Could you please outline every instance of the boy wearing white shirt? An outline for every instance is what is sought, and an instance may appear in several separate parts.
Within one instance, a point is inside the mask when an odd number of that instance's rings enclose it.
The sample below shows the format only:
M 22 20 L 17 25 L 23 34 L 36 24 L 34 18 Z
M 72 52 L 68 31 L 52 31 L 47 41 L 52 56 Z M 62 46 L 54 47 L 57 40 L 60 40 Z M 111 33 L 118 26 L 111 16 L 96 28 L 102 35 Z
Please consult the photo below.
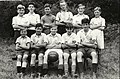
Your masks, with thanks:
M 72 22 L 73 14 L 69 11 L 68 11 L 67 7 L 67 3 L 65 2 L 60 2 L 60 5 L 61 11 L 57 13 L 56 18 L 56 23 L 58 26 L 58 33 L 62 35 L 62 34 L 66 32 L 65 27 L 65 23 L 71 23 Z
M 77 28 L 73 31 L 76 33 L 82 28 L 81 26 L 82 22 L 81 24 L 82 19 L 87 18 L 89 19 L 89 16 L 84 14 L 85 9 L 85 5 L 81 4 L 79 4 L 78 7 L 77 11 L 78 9 L 78 14 L 73 16 L 73 25 Z
M 72 71 L 71 70 L 72 76 L 73 77 L 74 76 L 76 68 L 76 35 L 77 34 L 73 33 L 73 25 L 71 23 L 67 23 L 66 26 L 66 30 L 67 32 L 62 35 L 62 46 L 63 50 L 64 54 L 63 52 L 64 62 L 64 67 L 65 75 L 69 76 L 68 75 L 68 67 L 69 69 L 68 64 L 68 60 L 70 55 L 71 55 L 72 61 L 71 69 Z
M 24 6 L 21 4 L 20 3 L 17 7 L 17 11 L 18 15 L 13 17 L 12 21 L 12 25 L 14 30 L 14 40 L 16 40 L 20 35 L 20 30 L 23 29 L 27 28 L 29 26 L 29 22 L 27 18 L 26 19 L 24 15 L 25 11 L 25 6 Z
M 28 35 L 29 37 L 33 34 L 35 33 L 35 27 L 37 23 L 40 23 L 40 15 L 35 13 L 34 10 L 35 12 L 35 4 L 32 2 L 31 1 L 28 5 L 28 7 L 29 13 L 27 14 L 25 14 L 25 16 L 29 21 Z
M 82 56 L 92 56 L 92 63 L 93 75 L 93 79 L 96 79 L 97 66 L 98 60 L 98 56 L 96 50 L 97 45 L 95 36 L 94 35 L 92 31 L 89 27 L 90 25 L 89 24 L 89 20 L 86 18 L 82 20 L 83 29 L 78 32 L 77 35 L 77 42 L 78 46 L 77 55 L 78 69 L 79 74 L 81 79 L 83 79 L 83 65 L 82 61 L 83 63 Z

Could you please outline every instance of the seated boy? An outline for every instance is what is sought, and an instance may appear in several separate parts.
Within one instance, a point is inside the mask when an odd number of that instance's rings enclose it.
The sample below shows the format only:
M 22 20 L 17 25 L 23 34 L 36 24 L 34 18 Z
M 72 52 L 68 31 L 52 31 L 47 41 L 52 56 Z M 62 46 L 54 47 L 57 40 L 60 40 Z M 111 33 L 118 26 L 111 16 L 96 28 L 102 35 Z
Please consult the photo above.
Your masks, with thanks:
M 34 74 L 33 74 L 35 70 L 35 64 L 36 56 L 38 56 L 38 69 L 37 69 L 39 73 L 39 78 L 40 76 L 40 74 L 42 69 L 43 59 L 43 55 L 45 51 L 45 45 L 46 47 L 45 40 L 46 34 L 42 33 L 41 33 L 43 29 L 43 28 L 42 24 L 38 23 L 39 24 L 36 24 L 35 30 L 36 28 L 36 33 L 31 36 L 31 50 L 32 48 L 31 55 L 31 62 L 30 62 L 32 69 L 32 73 L 31 77 L 33 77 Z
M 47 70 L 48 68 L 48 61 L 47 63 L 48 59 L 48 54 L 52 51 L 54 51 L 58 53 L 59 63 L 58 70 L 59 68 L 59 75 L 63 74 L 62 73 L 63 65 L 63 52 L 61 48 L 61 42 L 62 38 L 60 34 L 57 33 L 57 26 L 55 25 L 53 25 L 50 30 L 52 32 L 46 36 L 46 40 L 45 41 L 47 44 L 46 49 L 47 49 L 44 56 L 44 64 L 43 69 Z
M 20 78 L 20 76 L 23 77 L 23 73 L 25 73 L 25 71 L 27 64 L 27 60 L 29 52 L 30 46 L 30 39 L 27 35 L 27 30 L 23 29 L 25 30 L 21 30 L 20 32 L 21 36 L 17 38 L 16 43 L 17 59 L 17 74 Z
M 65 75 L 68 75 L 68 60 L 70 55 L 71 55 L 72 61 L 72 68 L 71 66 L 72 72 L 72 76 L 74 76 L 76 68 L 76 43 L 75 45 L 76 41 L 76 35 L 77 34 L 73 33 L 73 25 L 71 23 L 67 23 L 66 26 L 66 30 L 67 32 L 62 35 L 62 46 L 64 54 L 63 53 L 64 59 L 64 65 Z
M 97 53 L 95 49 L 97 45 L 96 44 L 96 40 L 94 36 L 94 34 L 92 34 L 92 30 L 88 27 L 90 27 L 89 22 L 90 21 L 86 18 L 82 20 L 82 25 L 83 29 L 78 32 L 77 35 L 77 42 L 78 46 L 77 55 L 78 68 L 79 74 L 81 78 L 82 79 L 83 79 L 83 65 L 82 61 L 83 63 L 82 58 L 83 54 L 85 56 L 90 56 L 88 55 L 92 56 L 92 63 L 93 75 L 93 79 L 96 79 L 96 75 L 95 74 L 97 70 L 97 66 L 98 60 Z

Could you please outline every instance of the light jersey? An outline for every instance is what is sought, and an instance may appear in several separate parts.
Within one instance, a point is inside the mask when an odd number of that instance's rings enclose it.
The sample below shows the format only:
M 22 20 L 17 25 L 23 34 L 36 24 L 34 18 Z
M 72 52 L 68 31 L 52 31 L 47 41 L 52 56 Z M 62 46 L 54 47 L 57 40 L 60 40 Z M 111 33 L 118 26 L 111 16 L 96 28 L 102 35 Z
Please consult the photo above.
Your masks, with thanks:
M 22 36 L 21 36 L 17 38 L 16 43 L 17 44 L 18 43 L 22 46 L 26 46 L 28 42 L 29 44 L 30 42 L 30 38 L 27 36 L 24 37 L 26 38 L 22 38 Z
M 29 26 L 29 20 L 24 16 L 20 17 L 19 15 L 15 16 L 14 16 L 12 20 L 12 25 L 24 25 Z M 21 30 L 19 29 L 13 29 L 16 30 Z
M 31 42 L 33 42 L 35 44 L 43 44 L 45 42 L 46 34 L 42 33 L 40 33 L 42 34 L 38 36 L 37 34 L 36 36 L 36 32 L 35 34 L 31 35 Z
M 76 42 L 76 35 L 77 34 L 73 33 L 70 35 L 69 35 L 66 33 L 65 32 L 62 36 L 62 43 L 66 43 L 71 44 Z
M 43 24 L 46 23 L 54 23 L 55 21 L 55 16 L 51 14 L 49 15 L 44 15 L 41 17 L 41 21 Z
M 91 29 L 89 29 L 89 30 L 86 34 L 83 29 L 81 30 L 77 33 L 77 43 L 86 42 L 87 43 L 91 43 L 92 40 L 96 40 L 96 38 L 95 38 L 93 33 Z
M 79 14 L 75 15 L 73 17 L 73 24 L 82 24 L 81 21 L 82 23 L 82 19 L 87 18 L 89 19 L 89 16 L 84 14 L 81 15 Z
M 73 16 L 72 12 L 66 11 L 67 12 L 62 11 L 60 12 L 58 12 L 56 16 L 56 20 L 59 21 L 67 21 L 72 20 Z
M 45 42 L 49 45 L 57 45 L 62 42 L 62 38 L 60 34 L 56 33 L 56 35 L 54 37 L 52 34 L 48 34 L 46 37 L 46 38 Z
M 28 13 L 28 14 L 23 15 L 28 19 L 30 24 L 35 24 L 40 23 L 40 15 L 38 14 L 33 13 L 33 14 Z M 35 27 L 29 27 L 31 28 L 27 28 L 30 30 L 35 30 Z

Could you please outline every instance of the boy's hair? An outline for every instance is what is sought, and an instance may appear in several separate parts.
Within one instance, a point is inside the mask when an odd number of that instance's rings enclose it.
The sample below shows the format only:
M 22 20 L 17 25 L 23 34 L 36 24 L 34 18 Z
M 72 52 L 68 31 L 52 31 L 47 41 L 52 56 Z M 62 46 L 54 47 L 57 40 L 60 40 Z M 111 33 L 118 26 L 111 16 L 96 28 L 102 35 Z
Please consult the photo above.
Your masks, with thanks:
M 26 9 L 24 8 L 26 7 L 21 4 L 20 3 L 17 7 L 17 9 Z
M 81 7 L 85 8 L 85 5 L 81 4 L 78 4 L 78 8 Z
M 95 12 L 97 10 L 101 12 L 101 8 L 99 7 L 95 7 L 94 10 Z
M 22 29 L 21 28 L 20 33 L 23 32 L 27 32 L 27 29 Z
M 30 5 L 34 5 L 32 6 L 36 7 L 34 2 L 30 2 L 29 1 L 28 6 Z
M 85 23 L 89 24 L 90 22 L 91 21 L 87 18 L 83 18 L 85 19 L 82 19 L 81 23 L 83 24 L 87 24 Z
M 44 8 L 48 7 L 51 8 L 51 5 L 47 3 L 44 5 Z
M 35 29 L 38 27 L 44 28 L 43 27 L 43 25 L 41 23 L 37 23 Z
M 65 27 L 66 26 L 65 28 L 68 29 L 73 29 L 73 24 L 71 23 L 66 23 Z

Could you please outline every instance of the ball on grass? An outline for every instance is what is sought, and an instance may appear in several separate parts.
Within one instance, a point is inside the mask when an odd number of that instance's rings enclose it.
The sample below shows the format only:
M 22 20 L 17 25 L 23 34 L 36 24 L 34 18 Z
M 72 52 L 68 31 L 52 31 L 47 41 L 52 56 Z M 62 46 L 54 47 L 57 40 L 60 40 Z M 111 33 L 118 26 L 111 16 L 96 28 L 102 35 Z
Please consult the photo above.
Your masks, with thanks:
M 58 53 L 56 51 L 52 51 L 51 52 L 50 51 L 48 55 L 48 59 L 50 62 L 54 62 L 58 60 Z

